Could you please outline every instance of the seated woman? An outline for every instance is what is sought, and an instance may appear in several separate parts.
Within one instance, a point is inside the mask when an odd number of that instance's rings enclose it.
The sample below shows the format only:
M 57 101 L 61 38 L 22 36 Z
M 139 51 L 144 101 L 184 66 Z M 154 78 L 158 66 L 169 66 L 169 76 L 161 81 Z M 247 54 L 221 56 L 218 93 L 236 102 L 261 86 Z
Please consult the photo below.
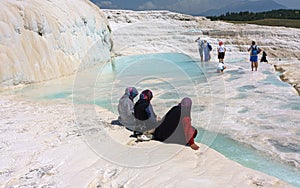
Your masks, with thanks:
M 198 151 L 199 147 L 194 141 L 194 137 L 195 138 L 197 134 L 197 130 L 193 127 L 191 125 L 191 111 L 192 101 L 191 99 L 186 97 L 176 106 L 172 107 L 167 113 L 162 120 L 161 124 L 155 129 L 154 136 L 154 140 L 156 140 L 168 143 L 175 143 L 189 146 L 193 149 Z
M 133 100 L 138 94 L 138 92 L 136 88 L 134 87 L 129 87 L 125 89 L 125 92 L 121 98 L 120 98 L 118 106 L 118 112 L 119 114 L 118 121 L 129 130 L 133 130 L 136 124 L 135 118 L 134 115 L 134 104 Z
M 136 135 L 141 135 L 145 133 L 147 131 L 149 131 L 156 127 L 157 123 L 157 116 L 154 112 L 153 108 L 150 102 L 153 97 L 153 95 L 151 91 L 147 89 L 148 90 L 144 90 L 140 95 L 140 96 L 139 100 L 135 103 L 134 108 L 134 115 L 136 119 L 136 124 L 137 126 L 134 133 Z

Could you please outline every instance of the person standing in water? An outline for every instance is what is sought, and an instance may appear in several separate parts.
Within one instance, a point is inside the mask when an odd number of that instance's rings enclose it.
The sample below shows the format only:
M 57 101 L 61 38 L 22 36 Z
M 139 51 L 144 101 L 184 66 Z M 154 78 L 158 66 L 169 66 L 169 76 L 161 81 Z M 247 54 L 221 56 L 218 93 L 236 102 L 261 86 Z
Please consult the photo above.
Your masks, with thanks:
M 211 59 L 210 52 L 212 50 L 212 46 L 205 40 L 204 41 L 204 61 L 209 61 Z
M 255 71 L 257 71 L 258 65 L 258 54 L 259 54 L 261 50 L 260 49 L 256 44 L 255 41 L 252 41 L 252 45 L 248 48 L 248 51 L 250 51 L 250 59 L 252 72 L 255 68 Z
M 224 46 L 223 42 L 221 41 L 219 41 L 219 45 L 217 49 L 217 51 L 219 62 L 223 62 L 224 64 L 224 60 L 226 49 Z
M 224 63 L 224 60 L 226 49 L 224 46 L 224 45 L 222 41 L 219 41 L 219 45 L 217 49 L 217 51 L 219 62 L 217 68 L 217 72 L 219 73 L 223 73 L 224 69 L 226 69 L 226 67 Z
M 198 43 L 198 49 L 200 57 L 201 63 L 203 61 L 203 57 L 204 45 L 204 41 L 199 38 L 201 37 L 199 37 L 194 41 Z

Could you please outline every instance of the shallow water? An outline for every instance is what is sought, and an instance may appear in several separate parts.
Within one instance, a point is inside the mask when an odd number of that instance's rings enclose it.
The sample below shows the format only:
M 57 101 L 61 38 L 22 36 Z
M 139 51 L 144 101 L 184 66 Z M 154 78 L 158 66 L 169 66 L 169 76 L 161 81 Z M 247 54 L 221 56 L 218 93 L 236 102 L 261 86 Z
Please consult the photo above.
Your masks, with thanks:
M 219 134 L 216 137 L 216 133 L 207 131 L 202 129 L 197 129 L 201 131 L 199 131 L 199 135 L 196 140 L 201 142 L 205 144 L 209 144 L 211 148 L 212 148 L 221 153 L 230 159 L 239 163 L 249 168 L 265 173 L 283 180 L 296 187 L 300 187 L 300 171 L 294 167 L 286 164 L 279 160 L 275 159 L 268 155 L 260 152 L 252 147 L 248 145 L 242 144 L 228 137 L 227 135 Z M 215 139 L 211 144 L 211 138 Z M 282 149 L 286 150 L 286 146 Z M 207 135 L 204 138 L 203 135 Z
M 165 53 L 163 54 L 150 54 L 115 58 L 109 63 L 103 64 L 83 72 L 79 73 L 74 76 L 28 86 L 22 89 L 18 89 L 10 92 L 36 100 L 47 100 L 64 99 L 71 100 L 75 103 L 86 104 L 95 104 L 105 108 L 117 114 L 117 104 L 126 87 L 135 86 L 140 92 L 144 89 L 150 89 L 154 92 L 153 106 L 157 114 L 162 117 L 170 107 L 177 104 L 183 97 L 188 96 L 193 99 L 193 125 L 201 130 L 197 139 L 223 154 L 229 158 L 249 167 L 277 177 L 300 188 L 300 171 L 292 166 L 299 161 L 300 151 L 299 147 L 300 121 L 300 98 L 292 90 L 291 86 L 279 80 L 278 75 L 269 65 L 260 65 L 261 72 L 251 72 L 245 63 L 243 59 L 228 60 L 228 67 L 223 74 L 216 73 L 216 62 L 201 63 L 184 54 L 174 53 Z

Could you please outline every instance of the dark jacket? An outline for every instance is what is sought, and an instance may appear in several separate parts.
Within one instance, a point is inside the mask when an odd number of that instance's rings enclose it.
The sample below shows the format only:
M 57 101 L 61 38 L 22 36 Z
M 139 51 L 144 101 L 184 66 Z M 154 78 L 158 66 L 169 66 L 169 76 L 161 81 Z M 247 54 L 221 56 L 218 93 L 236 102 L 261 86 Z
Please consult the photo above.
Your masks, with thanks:
M 156 117 L 157 119 L 157 117 L 153 110 L 152 106 L 147 100 L 143 99 L 140 99 L 135 103 L 134 108 L 134 115 L 137 120 L 136 122 L 139 128 L 140 129 L 136 131 L 142 132 L 155 128 L 157 125 Z
M 149 104 L 145 99 L 141 99 L 137 101 L 134 106 L 134 115 L 136 119 L 141 120 L 146 120 L 151 116 L 147 113 L 146 109 L 148 108 Z

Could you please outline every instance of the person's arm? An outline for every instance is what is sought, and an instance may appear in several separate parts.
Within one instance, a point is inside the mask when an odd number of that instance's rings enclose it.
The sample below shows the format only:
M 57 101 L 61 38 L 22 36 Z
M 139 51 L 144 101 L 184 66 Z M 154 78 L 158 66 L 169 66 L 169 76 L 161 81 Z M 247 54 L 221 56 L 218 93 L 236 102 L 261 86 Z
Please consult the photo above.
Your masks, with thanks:
M 155 113 L 154 112 L 153 108 L 151 104 L 149 104 L 149 106 L 145 109 L 149 117 L 149 120 L 152 122 L 157 122 L 157 118 L 156 120 L 157 117 Z
M 132 101 L 131 103 L 130 99 L 128 102 L 127 100 L 127 115 L 130 116 L 134 114 L 134 105 Z
M 257 45 L 258 55 L 261 51 L 261 50 Z
M 252 47 L 251 45 L 248 49 L 248 51 L 250 51 Z
M 195 130 L 191 125 L 191 118 L 187 117 L 184 117 L 182 121 L 183 121 L 183 125 L 185 136 L 187 142 L 190 146 L 191 148 L 195 150 L 199 149 L 199 147 L 196 143 L 195 145 L 194 138 Z

